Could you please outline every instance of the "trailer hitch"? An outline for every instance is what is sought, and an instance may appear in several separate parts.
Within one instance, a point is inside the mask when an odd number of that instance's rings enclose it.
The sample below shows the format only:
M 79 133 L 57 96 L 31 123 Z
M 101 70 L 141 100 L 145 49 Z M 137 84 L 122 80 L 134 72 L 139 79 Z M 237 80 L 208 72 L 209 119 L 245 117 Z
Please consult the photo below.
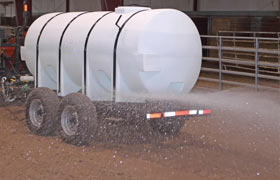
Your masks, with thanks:
M 2 77 L 1 82 L 2 95 L 4 102 L 6 102 L 10 103 L 15 101 L 16 99 L 16 95 L 15 97 L 12 93 L 13 91 L 13 87 L 11 86 L 16 80 L 12 78 L 11 77 L 10 82 L 7 81 L 7 77 Z

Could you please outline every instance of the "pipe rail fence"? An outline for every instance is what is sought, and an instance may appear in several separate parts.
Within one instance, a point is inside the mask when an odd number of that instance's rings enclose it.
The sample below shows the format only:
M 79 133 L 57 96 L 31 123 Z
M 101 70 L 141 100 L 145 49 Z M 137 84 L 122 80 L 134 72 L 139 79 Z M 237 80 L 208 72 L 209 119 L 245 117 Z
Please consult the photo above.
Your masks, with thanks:
M 255 88 L 256 90 L 263 89 L 270 89 L 280 91 L 280 33 L 274 33 L 278 36 L 277 38 L 265 37 L 258 37 L 257 34 L 266 34 L 259 32 L 251 32 L 253 37 L 234 36 L 239 32 L 235 32 L 232 36 L 208 35 L 201 35 L 201 39 L 203 44 L 203 59 L 202 73 L 199 80 L 218 83 L 220 89 L 223 89 L 224 84 L 227 84 Z M 241 77 L 250 79 L 254 82 L 245 82 L 248 80 L 237 79 Z M 215 78 L 210 78 L 209 73 L 216 74 Z M 207 76 L 203 75 L 207 73 Z
M 219 36 L 231 36 L 238 37 L 242 36 L 243 37 L 256 37 L 273 38 L 280 38 L 280 32 L 264 32 L 248 31 L 218 31 L 217 34 Z

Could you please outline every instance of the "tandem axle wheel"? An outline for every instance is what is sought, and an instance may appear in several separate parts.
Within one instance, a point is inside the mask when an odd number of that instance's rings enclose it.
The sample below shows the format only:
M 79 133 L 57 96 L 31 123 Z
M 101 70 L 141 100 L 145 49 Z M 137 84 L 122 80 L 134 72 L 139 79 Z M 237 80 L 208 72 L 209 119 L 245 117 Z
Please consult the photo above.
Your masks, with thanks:
M 148 123 L 152 130 L 164 135 L 177 135 L 183 127 L 187 116 L 192 115 L 197 115 L 210 114 L 211 110 L 190 110 L 159 113 L 148 113 L 144 118 L 143 114 L 146 110 L 145 105 L 141 104 L 134 105 L 132 109 L 133 104 L 129 103 L 116 103 L 114 107 L 110 106 L 109 107 L 101 103 L 94 103 L 85 95 L 81 93 L 72 93 L 64 97 L 60 101 L 55 92 L 47 88 L 35 88 L 29 95 L 26 102 L 26 122 L 31 132 L 35 134 L 44 136 L 47 135 L 57 134 L 66 143 L 79 146 L 89 144 L 98 133 L 99 128 L 103 121 L 109 121 L 113 117 L 118 120 L 121 119 L 126 120 L 136 118 Z M 125 113 L 121 111 L 130 107 L 131 111 Z

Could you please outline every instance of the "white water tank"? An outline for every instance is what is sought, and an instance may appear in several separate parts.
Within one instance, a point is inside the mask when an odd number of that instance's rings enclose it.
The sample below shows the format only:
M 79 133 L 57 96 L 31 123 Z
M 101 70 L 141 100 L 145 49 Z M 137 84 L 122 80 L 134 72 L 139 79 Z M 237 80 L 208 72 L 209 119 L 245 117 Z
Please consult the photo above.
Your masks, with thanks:
M 197 80 L 200 72 L 202 53 L 201 41 L 197 28 L 189 17 L 180 11 L 171 9 L 161 9 L 151 10 L 150 8 L 138 7 L 119 7 L 113 12 L 86 12 L 52 13 L 44 15 L 37 19 L 30 27 L 27 33 L 24 46 L 21 49 L 21 56 L 26 62 L 28 68 L 35 77 L 36 87 L 48 87 L 57 91 L 59 95 L 64 96 L 72 92 L 76 92 L 81 90 L 94 101 L 135 101 L 136 94 L 150 95 L 169 94 L 177 94 L 189 92 L 193 87 Z

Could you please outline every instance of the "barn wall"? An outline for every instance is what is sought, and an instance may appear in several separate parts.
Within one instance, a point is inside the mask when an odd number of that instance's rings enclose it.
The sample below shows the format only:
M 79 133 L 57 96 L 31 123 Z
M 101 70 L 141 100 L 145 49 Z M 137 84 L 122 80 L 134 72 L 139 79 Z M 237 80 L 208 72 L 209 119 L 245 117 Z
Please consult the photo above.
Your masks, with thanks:
M 33 15 L 36 16 L 51 12 L 65 12 L 66 10 L 66 0 L 33 0 L 32 3 L 32 7 Z M 101 9 L 101 7 L 100 0 L 70 0 L 70 11 L 100 11 Z
M 131 5 L 146 6 L 151 7 L 151 4 L 152 0 L 124 0 L 124 5 Z
M 152 0 L 152 4 L 151 2 L 152 8 L 171 8 L 178 9 L 184 11 L 191 11 L 193 8 L 193 0 L 172 0 L 174 1 L 166 0 Z
M 16 13 L 15 3 L 12 4 L 8 6 L 6 6 L 6 12 L 5 14 L 5 10 L 4 6 L 0 5 L 0 16 L 3 17 L 13 17 L 17 14 Z M 0 0 L 0 2 L 10 1 L 12 0 Z M 14 0 L 12 1 L 16 2 Z
M 101 11 L 101 1 L 99 0 L 70 0 L 70 11 Z
M 279 10 L 279 0 L 198 0 L 198 10 L 205 11 L 275 11 Z M 163 8 L 167 7 L 169 8 L 173 8 L 185 11 L 189 11 L 193 10 L 193 0 L 139 0 L 124 0 L 124 4 L 127 5 L 135 4 L 147 6 L 151 6 L 153 8 Z
M 199 10 L 204 11 L 275 11 L 279 10 L 279 0 L 232 0 L 199 0 Z
M 267 11 L 279 11 L 279 0 L 217 0 L 198 0 L 198 10 L 205 11 Z M 131 0 L 124 0 L 124 5 L 130 5 L 134 4 L 142 6 L 148 6 L 154 8 L 173 8 L 178 9 L 184 11 L 191 11 L 193 8 L 193 0 Z M 50 12 L 62 12 L 66 10 L 66 0 L 33 0 L 32 3 L 33 14 L 36 16 Z M 70 0 L 70 11 L 97 11 L 101 10 L 101 4 L 100 0 Z M 3 6 L 0 6 L 0 16 L 5 17 L 12 17 L 16 15 L 15 3 L 6 7 L 6 14 Z M 12 0 L 0 0 L 2 2 Z
M 64 0 L 32 0 L 32 14 L 35 16 L 40 15 L 51 12 L 64 12 L 66 9 L 66 1 Z
M 171 0 L 173 1 L 167 0 L 124 0 L 124 5 L 134 5 L 132 4 L 143 6 L 148 6 L 154 8 L 171 8 L 178 9 L 184 11 L 191 11 L 193 8 L 193 0 Z

